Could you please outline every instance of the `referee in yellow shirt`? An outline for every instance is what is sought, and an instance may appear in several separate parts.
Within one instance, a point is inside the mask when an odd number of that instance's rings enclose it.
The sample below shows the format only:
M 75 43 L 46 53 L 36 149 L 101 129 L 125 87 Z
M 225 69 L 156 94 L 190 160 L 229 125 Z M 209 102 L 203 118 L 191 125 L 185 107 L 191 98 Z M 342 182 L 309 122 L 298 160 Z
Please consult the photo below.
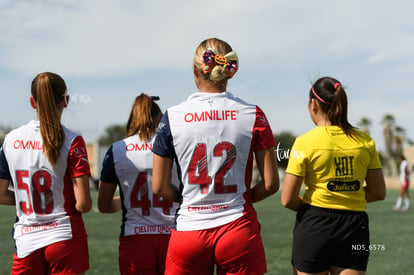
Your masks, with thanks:
M 324 77 L 317 80 L 310 90 L 309 95 L 309 114 L 316 127 L 296 139 L 292 148 L 282 190 L 282 205 L 297 212 L 293 241 L 292 262 L 295 271 L 299 274 L 339 274 L 345 271 L 349 274 L 365 274 L 368 261 L 370 244 L 368 218 L 366 211 L 366 203 L 384 199 L 386 194 L 385 183 L 378 154 L 374 142 L 369 135 L 355 128 L 347 120 L 347 98 L 344 88 L 338 80 L 330 77 Z M 300 193 L 302 183 L 305 183 L 305 192 L 302 198 Z

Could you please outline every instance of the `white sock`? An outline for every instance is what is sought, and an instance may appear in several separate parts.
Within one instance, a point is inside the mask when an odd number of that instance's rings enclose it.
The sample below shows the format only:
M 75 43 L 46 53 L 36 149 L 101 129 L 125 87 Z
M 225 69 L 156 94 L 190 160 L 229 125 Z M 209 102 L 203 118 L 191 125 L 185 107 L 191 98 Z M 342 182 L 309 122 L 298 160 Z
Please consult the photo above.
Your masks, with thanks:
M 410 199 L 409 198 L 405 198 L 404 201 L 404 207 L 408 209 L 410 206 Z
M 402 197 L 400 195 L 397 199 L 395 206 L 395 208 L 400 208 L 401 206 L 402 201 Z

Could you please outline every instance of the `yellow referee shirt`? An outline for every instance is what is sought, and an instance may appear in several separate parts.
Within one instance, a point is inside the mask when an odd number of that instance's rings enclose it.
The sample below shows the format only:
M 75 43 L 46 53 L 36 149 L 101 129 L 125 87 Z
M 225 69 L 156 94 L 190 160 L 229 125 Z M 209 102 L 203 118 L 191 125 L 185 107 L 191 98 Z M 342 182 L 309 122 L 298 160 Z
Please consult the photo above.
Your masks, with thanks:
M 362 131 L 358 131 L 359 135 L 354 138 L 347 137 L 339 126 L 319 126 L 309 131 L 295 140 L 291 152 L 286 173 L 302 177 L 306 186 L 303 198 L 303 202 L 317 207 L 346 210 L 359 211 L 365 211 L 366 207 L 366 201 L 363 186 L 366 175 L 368 169 L 380 169 L 381 165 L 375 144 L 371 137 Z

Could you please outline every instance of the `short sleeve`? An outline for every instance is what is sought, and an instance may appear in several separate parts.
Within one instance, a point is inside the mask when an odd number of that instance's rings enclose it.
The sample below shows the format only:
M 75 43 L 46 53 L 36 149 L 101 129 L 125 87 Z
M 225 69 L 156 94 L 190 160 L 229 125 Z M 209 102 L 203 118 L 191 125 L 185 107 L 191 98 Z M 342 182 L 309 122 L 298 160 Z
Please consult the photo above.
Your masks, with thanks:
M 306 164 L 307 160 L 307 156 L 306 151 L 300 139 L 298 138 L 297 138 L 294 143 L 291 150 L 289 158 L 288 165 L 286 169 L 286 173 L 287 173 L 298 176 L 303 177 L 306 175 L 306 170 L 307 166 Z
M 71 169 L 70 174 L 71 172 L 71 177 L 74 178 L 79 177 L 85 175 L 89 176 L 91 175 L 87 152 L 84 140 L 81 136 L 77 136 L 73 141 L 69 152 L 69 162 Z
M 164 157 L 174 158 L 175 156 L 175 152 L 173 144 L 173 140 L 170 127 L 168 115 L 168 111 L 166 111 L 161 120 L 157 129 L 156 136 L 153 145 L 152 151 L 153 153 L 161 156 Z
M 9 169 L 8 163 L 5 156 L 3 149 L 3 147 L 1 147 L 0 150 L 0 178 L 3 179 L 10 180 L 11 182 L 12 178 Z
M 276 144 L 270 125 L 263 111 L 257 106 L 256 109 L 256 116 L 253 131 L 255 139 L 255 143 L 254 150 L 256 151 L 266 149 L 275 146 Z
M 101 181 L 108 183 L 119 183 L 119 180 L 117 176 L 114 163 L 113 150 L 113 146 L 111 146 L 106 153 L 103 161 L 101 173 L 100 178 Z
M 368 169 L 381 169 L 382 167 L 378 152 L 377 152 L 375 144 L 373 140 L 371 140 L 372 145 L 371 148 L 371 159 L 370 163 L 368 167 Z

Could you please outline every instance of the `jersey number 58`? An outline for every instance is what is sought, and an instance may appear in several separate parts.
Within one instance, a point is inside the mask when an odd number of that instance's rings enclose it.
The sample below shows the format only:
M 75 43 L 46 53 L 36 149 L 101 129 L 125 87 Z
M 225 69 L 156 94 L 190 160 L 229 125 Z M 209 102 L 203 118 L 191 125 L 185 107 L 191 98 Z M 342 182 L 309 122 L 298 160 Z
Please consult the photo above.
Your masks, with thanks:
M 30 215 L 34 212 L 40 215 L 46 215 L 52 213 L 54 204 L 53 197 L 53 193 L 51 189 L 52 185 L 52 177 L 50 173 L 44 170 L 40 170 L 35 172 L 31 177 L 31 184 L 33 188 L 31 195 L 30 193 L 29 184 L 25 182 L 25 178 L 29 178 L 29 171 L 25 170 L 16 170 L 17 186 L 18 190 L 24 190 L 27 194 L 27 201 L 20 201 L 19 206 L 22 212 L 27 215 Z

